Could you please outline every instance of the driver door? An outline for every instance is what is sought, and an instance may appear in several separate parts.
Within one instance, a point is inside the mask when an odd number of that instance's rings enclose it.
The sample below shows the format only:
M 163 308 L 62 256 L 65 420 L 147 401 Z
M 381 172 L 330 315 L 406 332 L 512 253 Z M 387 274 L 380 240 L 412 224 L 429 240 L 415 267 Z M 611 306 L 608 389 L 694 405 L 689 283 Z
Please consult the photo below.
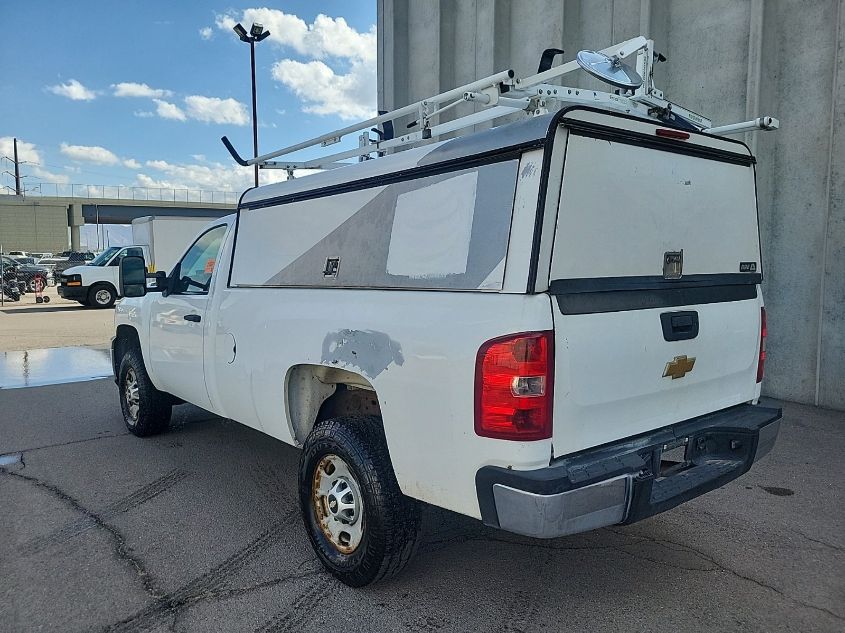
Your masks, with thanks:
M 151 374 L 157 386 L 171 394 L 202 408 L 211 409 L 211 404 L 204 377 L 203 358 L 203 339 L 207 324 L 206 317 L 209 300 L 209 291 L 227 228 L 225 224 L 210 229 L 200 235 L 173 270 L 168 283 L 173 291 L 166 296 L 158 295 L 151 303 L 150 330 L 149 334 Z

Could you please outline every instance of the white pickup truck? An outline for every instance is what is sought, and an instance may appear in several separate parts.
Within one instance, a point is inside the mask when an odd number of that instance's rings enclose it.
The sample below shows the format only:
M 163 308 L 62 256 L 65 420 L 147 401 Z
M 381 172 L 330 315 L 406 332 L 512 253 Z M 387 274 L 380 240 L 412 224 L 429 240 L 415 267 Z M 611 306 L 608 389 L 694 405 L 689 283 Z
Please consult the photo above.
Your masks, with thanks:
M 111 308 L 119 297 L 119 265 L 123 258 L 130 255 L 144 258 L 146 265 L 151 272 L 158 270 L 169 271 L 197 231 L 209 221 L 211 217 L 143 216 L 132 221 L 133 244 L 129 246 L 113 246 L 108 248 L 87 264 L 65 269 L 57 281 L 59 295 L 68 299 L 75 300 L 84 305 L 97 308 Z
M 245 192 L 236 214 L 208 224 L 156 290 L 150 289 L 141 258 L 126 258 L 121 269 L 126 298 L 117 304 L 112 359 L 126 426 L 139 437 L 166 430 L 174 402 L 186 401 L 302 448 L 298 493 L 305 528 L 322 563 L 343 582 L 359 587 L 399 571 L 409 559 L 419 526 L 419 500 L 519 534 L 547 538 L 636 521 L 667 510 L 739 477 L 772 448 L 778 432 L 781 410 L 758 405 L 765 355 L 766 322 L 762 296 L 754 160 L 746 144 L 644 118 L 576 106 L 516 123 Z

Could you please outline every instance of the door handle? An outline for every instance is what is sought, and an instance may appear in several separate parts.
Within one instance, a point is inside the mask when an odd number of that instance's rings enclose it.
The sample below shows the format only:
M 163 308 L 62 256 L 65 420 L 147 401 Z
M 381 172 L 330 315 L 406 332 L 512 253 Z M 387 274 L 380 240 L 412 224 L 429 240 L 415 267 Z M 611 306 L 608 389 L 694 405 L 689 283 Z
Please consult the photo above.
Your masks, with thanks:
M 197 314 L 189 314 L 182 317 L 187 321 L 196 322 L 200 322 L 201 320 L 201 316 Z

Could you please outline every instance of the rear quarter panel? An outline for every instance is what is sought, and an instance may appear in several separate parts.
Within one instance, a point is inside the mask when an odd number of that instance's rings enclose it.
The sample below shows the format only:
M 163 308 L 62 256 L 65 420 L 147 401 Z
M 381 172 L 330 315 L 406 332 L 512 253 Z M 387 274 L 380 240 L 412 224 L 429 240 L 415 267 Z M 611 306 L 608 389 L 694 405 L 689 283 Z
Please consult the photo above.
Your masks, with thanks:
M 237 356 L 233 363 L 216 362 L 216 391 L 232 395 L 220 400 L 225 415 L 259 428 L 285 442 L 294 443 L 285 400 L 285 379 L 292 365 L 315 364 L 343 368 L 363 375 L 374 386 L 381 409 L 392 462 L 401 489 L 409 496 L 479 518 L 474 479 L 478 469 L 487 464 L 526 470 L 547 465 L 552 451 L 549 440 L 523 443 L 480 438 L 474 434 L 474 376 L 477 351 L 484 341 L 507 333 L 552 329 L 550 297 L 466 292 L 273 288 L 253 289 L 225 289 L 219 309 L 218 332 L 232 334 L 237 342 Z

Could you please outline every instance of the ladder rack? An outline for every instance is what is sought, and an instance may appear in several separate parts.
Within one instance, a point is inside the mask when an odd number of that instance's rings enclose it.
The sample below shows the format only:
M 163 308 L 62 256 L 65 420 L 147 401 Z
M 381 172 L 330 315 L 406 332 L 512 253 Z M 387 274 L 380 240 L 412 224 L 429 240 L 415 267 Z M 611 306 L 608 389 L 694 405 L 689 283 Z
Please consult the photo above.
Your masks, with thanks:
M 761 130 L 773 130 L 779 127 L 779 121 L 772 117 L 762 117 L 749 121 L 716 127 L 705 117 L 665 99 L 663 93 L 653 86 L 653 68 L 655 63 L 666 60 L 663 56 L 655 53 L 653 41 L 640 36 L 598 51 L 618 61 L 637 54 L 636 70 L 643 79 L 642 85 L 635 90 L 596 91 L 557 85 L 549 82 L 581 68 L 577 61 L 570 61 L 523 78 L 516 77 L 513 70 L 506 70 L 408 105 L 284 148 L 253 158 L 243 159 L 224 135 L 222 141 L 236 162 L 243 166 L 257 165 L 263 169 L 285 169 L 291 178 L 295 169 L 331 169 L 351 164 L 345 161 L 356 158 L 360 161 L 382 156 L 389 149 L 405 148 L 517 112 L 523 112 L 528 116 L 536 116 L 561 108 L 563 103 L 591 105 L 606 109 L 649 117 L 693 130 L 717 134 L 733 134 Z M 275 160 L 309 148 L 330 146 L 357 132 L 358 147 L 306 160 Z M 439 121 L 439 116 L 462 103 L 471 103 L 480 107 L 479 111 L 448 121 Z M 398 136 L 393 135 L 393 124 L 407 115 L 416 117 L 406 128 L 412 131 Z M 377 137 L 372 139 L 369 132 L 374 132 Z

